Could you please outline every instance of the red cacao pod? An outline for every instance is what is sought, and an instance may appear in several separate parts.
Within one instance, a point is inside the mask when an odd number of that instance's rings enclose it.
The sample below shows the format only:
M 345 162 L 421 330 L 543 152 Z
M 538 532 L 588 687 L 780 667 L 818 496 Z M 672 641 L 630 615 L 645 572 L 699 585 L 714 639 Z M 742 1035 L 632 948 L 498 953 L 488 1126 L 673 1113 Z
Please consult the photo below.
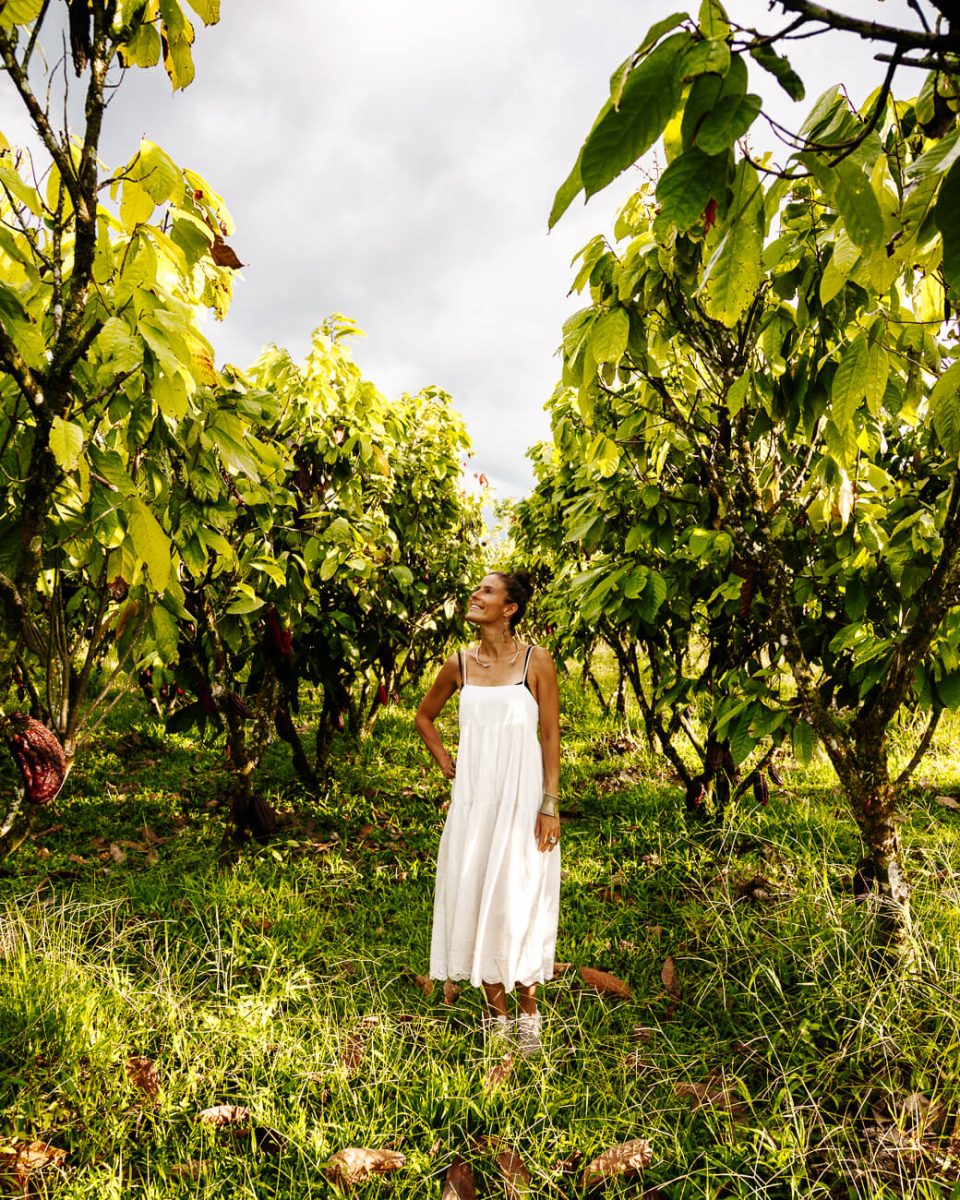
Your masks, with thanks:
M 57 737 L 41 722 L 24 714 L 11 714 L 10 720 L 14 730 L 9 742 L 11 752 L 21 772 L 28 800 L 32 803 L 40 805 L 47 803 L 55 797 L 63 783 L 66 773 L 66 765 L 64 751 Z

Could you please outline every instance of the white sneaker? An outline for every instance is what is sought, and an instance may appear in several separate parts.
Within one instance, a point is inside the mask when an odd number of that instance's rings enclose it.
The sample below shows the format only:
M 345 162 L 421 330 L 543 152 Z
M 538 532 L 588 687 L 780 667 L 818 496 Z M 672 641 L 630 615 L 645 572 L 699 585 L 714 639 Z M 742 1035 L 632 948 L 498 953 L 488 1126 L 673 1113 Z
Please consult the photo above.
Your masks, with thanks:
M 537 1012 L 532 1014 L 520 1013 L 515 1022 L 519 1053 L 526 1058 L 538 1057 L 542 1052 L 542 1027 L 541 1014 Z
M 483 1022 L 485 1046 L 490 1053 L 496 1056 L 501 1056 L 509 1051 L 511 1044 L 511 1023 L 508 1017 L 504 1016 L 491 1016 L 485 1017 Z

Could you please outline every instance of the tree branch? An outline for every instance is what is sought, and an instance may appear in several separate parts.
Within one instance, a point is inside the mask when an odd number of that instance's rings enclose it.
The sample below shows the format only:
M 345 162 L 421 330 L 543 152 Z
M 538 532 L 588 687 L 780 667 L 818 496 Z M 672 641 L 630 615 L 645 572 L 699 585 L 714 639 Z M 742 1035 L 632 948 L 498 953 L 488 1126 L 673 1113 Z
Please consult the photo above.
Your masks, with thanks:
M 807 21 L 818 21 L 831 29 L 854 33 L 865 40 L 889 42 L 903 50 L 912 49 L 928 50 L 935 53 L 952 50 L 960 50 L 960 35 L 952 33 L 945 34 L 917 31 L 886 25 L 841 13 L 809 0 L 775 0 L 785 12 L 801 15 Z

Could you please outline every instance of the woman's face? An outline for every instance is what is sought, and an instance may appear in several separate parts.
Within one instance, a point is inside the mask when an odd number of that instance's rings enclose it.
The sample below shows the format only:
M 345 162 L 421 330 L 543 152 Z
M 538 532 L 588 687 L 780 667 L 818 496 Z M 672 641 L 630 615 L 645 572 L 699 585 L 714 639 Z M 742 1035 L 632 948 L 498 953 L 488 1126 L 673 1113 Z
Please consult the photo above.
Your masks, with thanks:
M 507 602 L 504 580 L 498 574 L 487 574 L 472 592 L 468 601 L 466 619 L 473 624 L 501 623 L 505 615 L 509 617 L 509 613 L 505 613 L 505 607 L 512 612 L 516 606 Z

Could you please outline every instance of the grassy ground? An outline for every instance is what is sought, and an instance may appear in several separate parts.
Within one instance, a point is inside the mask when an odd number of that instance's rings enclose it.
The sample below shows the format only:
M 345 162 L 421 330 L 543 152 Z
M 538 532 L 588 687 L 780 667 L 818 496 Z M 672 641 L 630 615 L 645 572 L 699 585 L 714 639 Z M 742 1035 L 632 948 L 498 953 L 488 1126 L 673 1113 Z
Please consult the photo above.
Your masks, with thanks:
M 960 814 L 935 804 L 933 795 L 959 783 L 948 728 L 920 772 L 934 790 L 917 789 L 902 829 L 927 958 L 920 974 L 909 982 L 878 974 L 868 966 L 869 910 L 854 903 L 848 878 L 859 844 L 825 767 L 791 771 L 764 810 L 744 801 L 717 835 L 685 825 L 678 789 L 624 729 L 601 715 L 571 685 L 565 695 L 565 805 L 578 814 L 565 824 L 560 959 L 573 965 L 545 990 L 546 1054 L 501 1073 L 478 1031 L 479 997 L 468 989 L 449 1007 L 438 989 L 426 996 L 414 977 L 427 969 L 433 864 L 447 788 L 414 739 L 409 709 L 386 709 L 374 736 L 360 746 L 342 745 L 321 803 L 304 801 L 278 747 L 265 772 L 266 786 L 284 809 L 300 811 L 275 844 L 247 850 L 229 867 L 219 861 L 224 783 L 219 747 L 169 739 L 131 703 L 79 765 L 45 827 L 6 866 L 0 889 L 0 1155 L 15 1186 L 12 1149 L 33 1140 L 67 1151 L 65 1161 L 19 1177 L 34 1194 L 64 1197 L 309 1197 L 335 1194 L 323 1171 L 332 1155 L 345 1146 L 392 1148 L 406 1158 L 400 1171 L 363 1184 L 364 1196 L 438 1197 L 455 1154 L 472 1165 L 480 1194 L 504 1194 L 499 1156 L 512 1149 L 528 1170 L 532 1196 L 579 1196 L 584 1164 L 616 1142 L 648 1138 L 653 1160 L 640 1180 L 610 1182 L 604 1194 L 658 1197 L 960 1197 L 957 1160 L 960 1153 Z M 631 998 L 597 994 L 577 973 L 581 966 L 612 972 L 630 986 Z M 215 1127 L 197 1120 L 201 1110 L 226 1103 L 251 1111 L 237 1126 Z

